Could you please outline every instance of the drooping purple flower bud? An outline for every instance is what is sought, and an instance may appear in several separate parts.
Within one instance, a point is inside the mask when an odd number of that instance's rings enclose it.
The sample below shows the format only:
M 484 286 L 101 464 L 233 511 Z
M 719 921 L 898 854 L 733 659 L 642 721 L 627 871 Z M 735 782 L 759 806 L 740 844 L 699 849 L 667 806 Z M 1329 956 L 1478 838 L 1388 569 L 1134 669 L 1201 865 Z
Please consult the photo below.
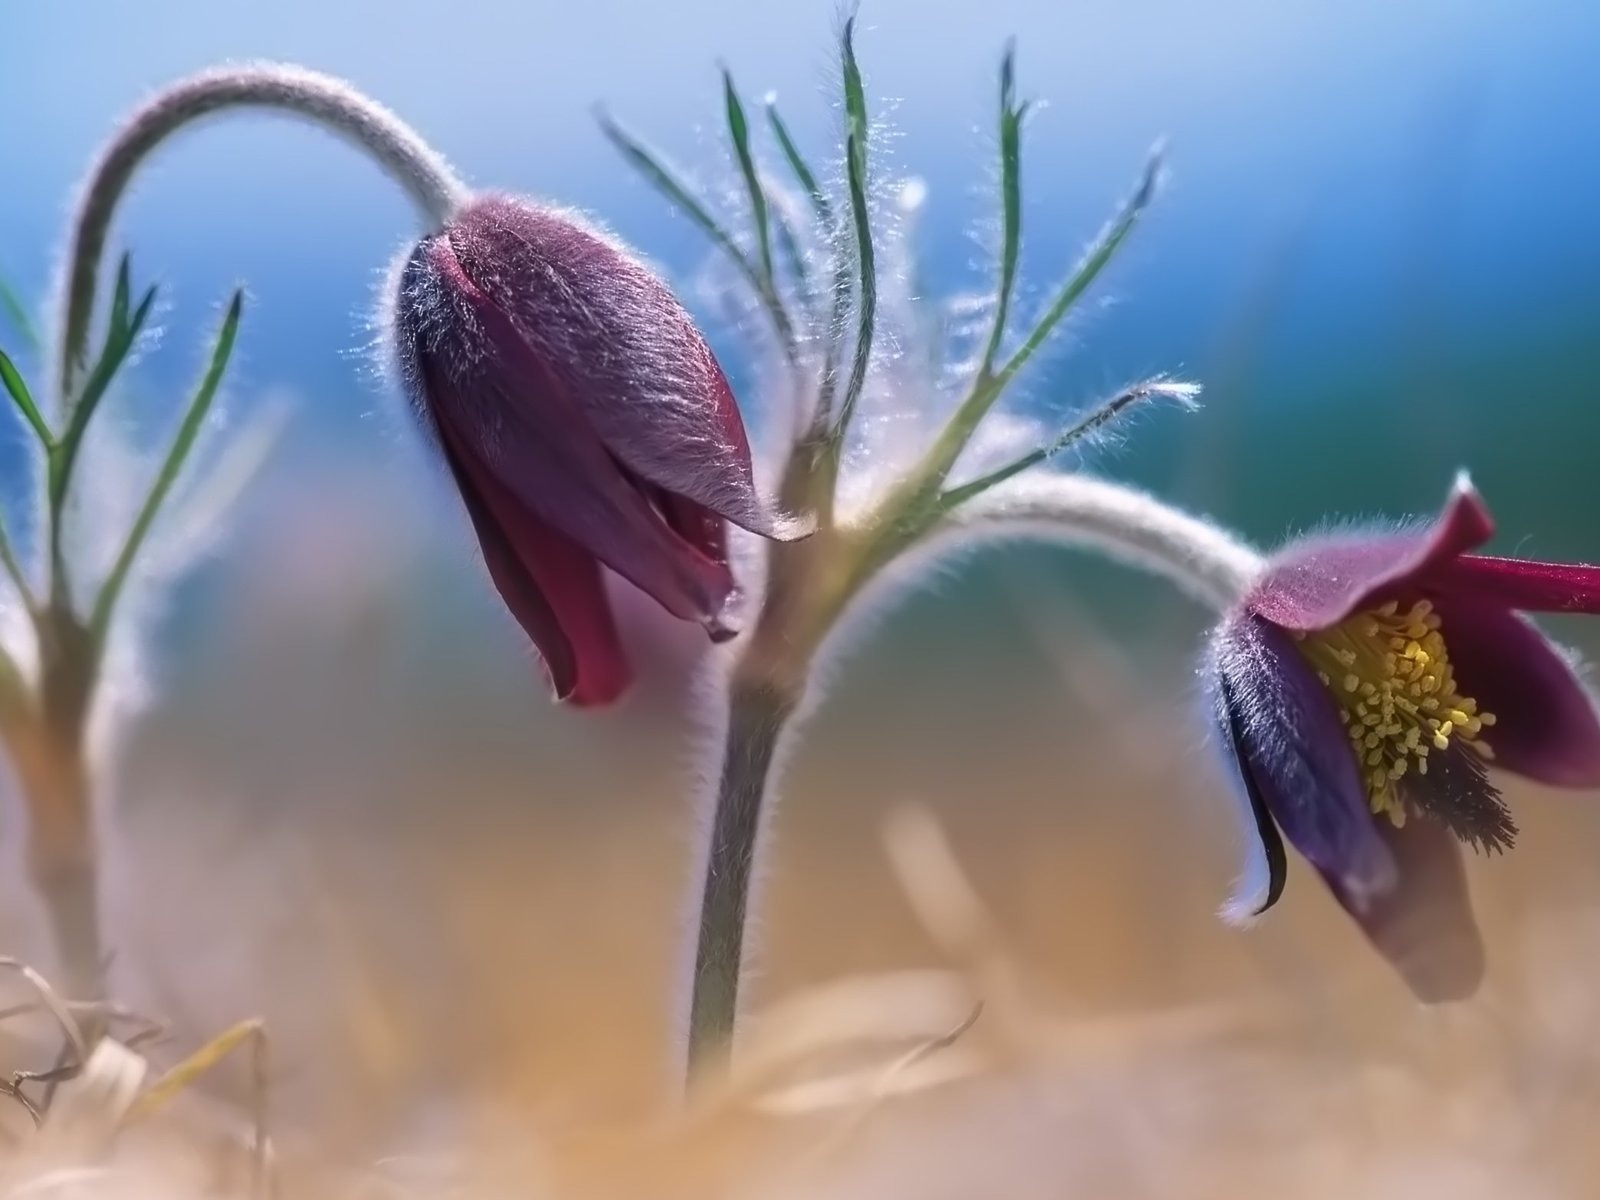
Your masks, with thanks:
M 1273 557 L 1239 609 L 1224 620 L 1213 639 L 1207 668 L 1223 743 L 1237 769 L 1259 839 L 1256 866 L 1228 911 L 1240 918 L 1266 910 L 1282 891 L 1286 866 L 1280 833 L 1317 869 L 1336 897 L 1423 1000 L 1438 1001 L 1470 995 L 1482 977 L 1483 957 L 1456 842 L 1494 851 L 1509 847 L 1517 830 L 1487 768 L 1493 766 L 1551 785 L 1600 788 L 1600 713 L 1569 659 L 1520 614 L 1524 611 L 1600 612 L 1600 568 L 1471 555 L 1494 531 L 1486 505 L 1463 477 L 1435 522 L 1409 531 L 1328 535 L 1295 541 Z
M 477 534 L 491 578 L 507 606 L 539 649 L 558 697 L 583 706 L 608 703 L 625 690 L 631 676 L 602 583 L 602 566 L 630 581 L 676 617 L 701 623 L 714 641 L 736 634 L 736 586 L 728 564 L 726 521 L 776 540 L 804 536 L 804 527 L 775 515 L 756 492 L 746 431 L 727 381 L 694 323 L 666 286 L 613 241 L 571 214 L 511 198 L 485 195 L 465 205 L 443 231 L 418 243 L 401 268 L 395 338 L 403 378 L 451 470 Z

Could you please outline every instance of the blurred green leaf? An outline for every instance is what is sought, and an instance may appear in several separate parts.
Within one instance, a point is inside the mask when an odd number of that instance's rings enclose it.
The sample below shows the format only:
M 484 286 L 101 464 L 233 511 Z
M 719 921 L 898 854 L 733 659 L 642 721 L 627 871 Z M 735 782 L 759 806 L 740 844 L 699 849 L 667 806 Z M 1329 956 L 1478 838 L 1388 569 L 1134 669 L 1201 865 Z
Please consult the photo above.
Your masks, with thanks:
M 210 410 L 234 346 L 242 310 L 242 292 L 236 291 L 233 295 L 212 351 L 208 366 L 183 416 L 172 444 L 151 489 L 93 606 L 89 627 L 96 645 L 103 648 L 115 607 L 133 564 L 165 499 L 181 471 Z
M 39 344 L 37 332 L 28 314 L 27 309 L 14 289 L 8 284 L 4 278 L 0 276 L 0 311 L 14 328 L 30 351 L 37 351 Z
M 1020 129 L 1028 105 L 1017 105 L 1015 99 L 1014 64 L 1015 46 L 1014 42 L 1007 47 L 1001 64 L 999 137 L 1001 157 L 1002 235 L 1001 254 L 993 326 L 979 370 L 979 378 L 990 376 L 1005 334 L 1016 277 L 1020 244 Z
M 14 363 L 4 352 L 0 350 L 0 381 L 23 417 L 34 431 L 42 446 L 48 451 L 54 441 L 50 430 Z
M 759 268 L 770 288 L 773 284 L 774 275 L 767 199 L 761 183 L 750 145 L 748 123 L 730 73 L 725 67 L 722 72 L 726 113 L 730 137 L 738 164 L 746 186 L 757 240 Z
M 867 117 L 863 84 L 853 46 L 853 18 L 845 23 L 842 41 L 843 68 L 847 125 L 846 150 L 846 173 L 854 236 L 858 292 L 856 338 L 850 372 L 843 394 L 833 436 L 834 457 L 837 462 L 855 408 L 865 384 L 875 330 L 877 289 L 874 252 L 867 189 Z
M 50 457 L 47 488 L 53 519 L 53 533 L 57 540 L 54 553 L 59 553 L 59 518 L 85 431 L 98 405 L 148 319 L 156 296 L 154 286 L 147 290 L 130 317 L 126 315 L 126 293 L 127 260 L 125 255 L 118 277 L 117 291 L 104 349 L 69 415 L 67 427 Z
M 996 395 L 1045 342 L 1060 321 L 1095 281 L 1123 243 L 1155 195 L 1163 159 L 1159 144 L 1151 153 L 1134 193 L 1096 238 L 1020 347 L 994 376 Z
M 768 102 L 766 111 L 770 127 L 793 173 L 810 200 L 817 222 L 826 236 L 832 236 L 834 220 L 830 201 L 788 131 L 774 103 Z

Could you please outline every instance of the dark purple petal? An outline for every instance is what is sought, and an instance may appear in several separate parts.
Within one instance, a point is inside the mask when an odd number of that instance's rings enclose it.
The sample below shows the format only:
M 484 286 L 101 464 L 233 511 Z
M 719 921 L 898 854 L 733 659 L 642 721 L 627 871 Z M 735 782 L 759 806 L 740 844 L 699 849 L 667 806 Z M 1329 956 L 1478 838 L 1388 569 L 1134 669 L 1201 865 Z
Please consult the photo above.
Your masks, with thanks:
M 1484 973 L 1484 949 L 1471 907 L 1458 841 L 1448 830 L 1430 820 L 1413 818 L 1401 830 L 1384 821 L 1375 826 L 1397 868 L 1397 885 L 1383 895 L 1358 898 L 1350 894 L 1338 877 L 1324 872 L 1325 882 L 1381 955 L 1395 967 L 1417 998 L 1428 1004 L 1469 998 L 1477 989 Z
M 750 450 L 738 409 L 721 369 L 686 311 L 667 287 L 614 242 L 572 216 L 505 197 L 482 197 L 461 210 L 447 234 L 462 271 L 512 322 L 536 358 L 547 365 L 552 384 L 571 397 L 612 455 L 632 474 L 759 534 L 786 538 L 804 535 L 803 526 L 780 519 L 763 503 L 754 486 Z
M 1279 900 L 1286 881 L 1287 865 L 1283 841 L 1252 771 L 1246 767 L 1243 739 L 1243 721 L 1235 694 L 1211 653 L 1205 670 L 1219 747 L 1226 759 L 1231 794 L 1241 802 L 1241 824 L 1246 840 L 1246 864 L 1230 898 L 1222 909 L 1223 919 L 1239 924 L 1266 911 Z
M 446 434 L 445 455 L 476 532 L 490 577 L 510 612 L 537 647 L 557 699 L 582 707 L 603 706 L 619 698 L 631 681 L 631 673 L 615 625 L 597 562 L 569 540 L 537 519 L 492 477 L 455 453 Z
M 676 617 L 702 622 L 715 637 L 728 631 L 727 609 L 734 590 L 731 572 L 674 533 L 633 480 L 623 472 L 567 392 L 558 373 L 526 343 L 509 319 L 462 274 L 444 238 L 437 238 L 424 249 L 432 273 L 436 305 L 444 310 L 439 337 L 421 339 L 415 355 L 422 399 L 433 422 L 475 479 L 480 471 L 494 478 L 528 513 L 643 590 Z
M 1562 652 L 1525 618 L 1496 604 L 1457 592 L 1434 600 L 1459 693 L 1472 698 L 1497 721 L 1481 733 L 1495 755 L 1493 765 L 1544 783 L 1569 787 L 1600 787 L 1600 719 L 1593 699 Z
M 1229 619 L 1216 631 L 1212 652 L 1230 718 L 1242 774 L 1294 847 L 1321 871 L 1335 875 L 1351 896 L 1377 896 L 1394 883 L 1394 869 L 1369 808 L 1357 761 L 1333 698 L 1285 631 L 1245 613 Z
M 1493 600 L 1507 607 L 1532 612 L 1600 614 L 1600 566 L 1546 562 L 1485 556 L 1465 555 L 1441 569 L 1435 583 L 1441 591 L 1460 591 L 1480 600 Z
M 1428 578 L 1462 554 L 1483 544 L 1493 535 L 1492 519 L 1478 494 L 1464 478 L 1457 483 L 1439 517 L 1429 525 L 1411 532 L 1329 534 L 1297 540 L 1272 557 L 1245 601 L 1246 609 L 1285 629 L 1310 631 L 1328 628 L 1387 595 L 1415 590 Z

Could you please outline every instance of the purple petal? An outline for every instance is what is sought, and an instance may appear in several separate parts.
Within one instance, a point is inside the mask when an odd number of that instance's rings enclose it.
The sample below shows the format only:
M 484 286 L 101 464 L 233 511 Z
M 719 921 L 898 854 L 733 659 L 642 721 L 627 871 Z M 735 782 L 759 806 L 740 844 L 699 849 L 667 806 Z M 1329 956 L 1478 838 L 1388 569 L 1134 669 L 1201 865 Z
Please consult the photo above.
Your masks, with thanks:
M 447 236 L 465 275 L 504 312 L 561 389 L 573 399 L 607 448 L 632 474 L 759 534 L 785 538 L 803 535 L 807 530 L 777 517 L 762 501 L 754 486 L 750 448 L 733 395 L 720 368 L 692 320 L 666 285 L 610 240 L 572 217 L 503 196 L 478 199 L 460 211 Z
M 1244 603 L 1246 608 L 1273 623 L 1291 630 L 1310 631 L 1328 628 L 1387 594 L 1411 590 L 1462 554 L 1483 544 L 1493 533 L 1492 519 L 1478 494 L 1464 478 L 1457 483 L 1438 519 L 1415 532 L 1327 535 L 1296 540 L 1272 558 Z
M 1230 784 L 1229 791 L 1240 803 L 1240 822 L 1247 840 L 1245 867 L 1222 911 L 1223 919 L 1239 925 L 1266 911 L 1279 900 L 1286 881 L 1287 865 L 1282 839 L 1252 771 L 1246 768 L 1242 715 L 1232 688 L 1218 666 L 1214 643 L 1205 671 L 1219 746 L 1226 758 Z
M 1285 631 L 1247 614 L 1226 620 L 1214 637 L 1212 652 L 1246 788 L 1259 797 L 1288 840 L 1318 869 L 1339 878 L 1345 891 L 1354 897 L 1379 895 L 1394 883 L 1394 866 L 1377 832 L 1355 756 L 1333 698 Z
M 1458 593 L 1436 597 L 1435 602 L 1458 691 L 1495 715 L 1496 723 L 1482 734 L 1494 753 L 1493 765 L 1547 784 L 1578 788 L 1600 786 L 1600 719 L 1593 699 L 1562 652 L 1526 619 L 1493 603 Z
M 1497 601 L 1507 607 L 1532 612 L 1600 614 L 1600 566 L 1533 561 L 1509 558 L 1467 555 L 1443 568 L 1436 584 L 1441 590 L 1467 592 L 1480 599 Z
M 1324 880 L 1379 953 L 1395 967 L 1418 999 L 1430 1004 L 1466 999 L 1476 991 L 1484 973 L 1484 949 L 1471 907 L 1458 841 L 1448 830 L 1430 820 L 1413 818 L 1400 830 L 1384 821 L 1377 828 L 1397 869 L 1397 885 L 1382 896 L 1353 897 L 1337 877 L 1324 872 Z
M 506 316 L 462 275 L 446 241 L 439 237 L 423 250 L 432 276 L 433 334 L 423 330 L 414 356 L 424 405 L 442 436 L 471 476 L 490 475 L 528 512 L 647 593 L 677 618 L 700 621 L 715 637 L 727 632 L 725 612 L 734 590 L 731 572 L 676 534 L 617 463 L 566 391 L 558 372 L 530 348 Z
M 596 560 L 529 513 L 490 476 L 470 466 L 453 451 L 447 435 L 445 454 L 478 537 L 489 575 L 506 606 L 538 649 L 557 699 L 582 707 L 602 706 L 618 699 L 632 680 Z

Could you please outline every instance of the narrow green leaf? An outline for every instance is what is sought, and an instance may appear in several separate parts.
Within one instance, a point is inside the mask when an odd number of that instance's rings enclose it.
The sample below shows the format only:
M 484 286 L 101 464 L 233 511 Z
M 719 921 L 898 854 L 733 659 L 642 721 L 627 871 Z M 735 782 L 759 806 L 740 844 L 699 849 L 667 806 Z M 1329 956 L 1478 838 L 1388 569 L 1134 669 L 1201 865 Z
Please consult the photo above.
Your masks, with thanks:
M 25 607 L 32 611 L 36 609 L 36 603 L 29 586 L 19 560 L 16 556 L 4 525 L 0 521 L 0 564 L 13 583 Z M 0 646 L 0 675 L 4 674 L 5 670 L 14 666 L 4 649 Z
M 1051 441 L 972 481 L 944 492 L 940 498 L 940 505 L 946 512 L 969 499 L 1065 451 L 1123 416 L 1136 406 L 1150 400 L 1170 400 L 1187 409 L 1193 409 L 1200 390 L 1198 386 L 1154 378 L 1126 388 L 1096 405 Z
M 802 302 L 808 313 L 815 313 L 816 300 L 804 251 L 792 226 L 779 205 L 774 205 L 771 210 L 772 223 L 775 237 L 784 259 L 786 268 L 800 295 Z
M 43 447 L 48 451 L 53 441 L 49 428 L 12 360 L 0 350 L 0 381 L 24 418 L 33 430 Z
M 847 137 L 854 137 L 860 146 L 864 161 L 867 138 L 867 114 L 863 81 L 853 47 L 854 16 L 845 22 L 842 38 L 843 74 L 847 128 Z
M 0 278 L 0 309 L 30 351 L 36 351 L 40 344 L 37 332 L 25 306 L 16 292 L 9 285 L 4 278 Z
M 834 222 L 831 204 L 828 197 L 793 140 L 774 103 L 769 101 L 766 108 L 769 125 L 796 179 L 809 198 L 818 223 L 824 232 L 831 236 Z
M 127 322 L 131 288 L 131 270 L 130 255 L 126 252 L 120 257 L 108 329 L 114 333 L 124 328 Z
M 1153 198 L 1158 184 L 1162 158 L 1159 144 L 1152 152 L 1134 193 L 1097 237 L 1022 344 L 995 376 L 997 394 L 1047 340 L 1059 322 L 1095 281 L 1123 243 Z
M 748 123 L 730 73 L 725 67 L 723 73 L 725 106 L 730 137 L 738 164 L 746 186 L 757 240 L 759 269 L 770 287 L 773 283 L 774 276 L 767 200 L 757 170 L 750 145 Z
M 851 368 L 841 400 L 834 436 L 836 445 L 841 445 L 864 386 L 870 359 L 875 327 L 877 291 L 875 271 L 875 258 L 865 180 L 866 162 L 864 146 L 853 133 L 847 137 L 846 154 L 847 180 L 853 221 L 859 294 L 857 304 L 857 328 Z
M 235 291 L 215 343 L 208 366 L 182 419 L 168 454 L 113 566 L 93 606 L 90 627 L 96 645 L 103 647 L 116 604 L 134 562 L 165 499 L 181 471 L 210 410 L 234 346 L 242 310 L 242 292 Z
M 993 326 L 978 373 L 979 378 L 987 378 L 991 373 L 1005 335 L 1016 278 L 1021 234 L 1020 191 L 1020 130 L 1027 106 L 1015 104 L 1014 64 L 1015 46 L 1013 42 L 1007 47 L 1001 65 L 999 137 L 1001 160 L 1002 239 Z

